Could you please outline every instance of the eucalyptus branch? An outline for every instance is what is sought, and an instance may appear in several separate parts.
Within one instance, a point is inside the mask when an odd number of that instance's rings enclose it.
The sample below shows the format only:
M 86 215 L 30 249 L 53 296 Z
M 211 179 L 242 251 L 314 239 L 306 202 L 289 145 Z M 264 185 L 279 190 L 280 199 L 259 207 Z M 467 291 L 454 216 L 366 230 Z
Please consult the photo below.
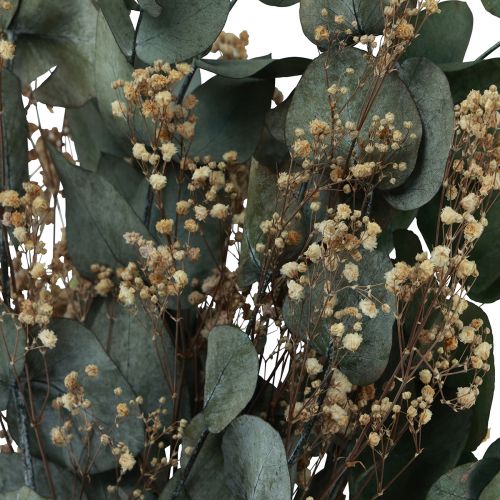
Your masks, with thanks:
M 500 41 L 499 41 L 496 43 L 488 49 L 476 59 L 476 61 L 480 61 L 485 59 L 496 50 L 499 48 L 500 48 Z
M 30 451 L 28 435 L 28 423 L 27 412 L 22 393 L 16 383 L 11 385 L 11 387 L 17 416 L 17 420 L 19 427 L 19 443 L 22 453 L 24 469 L 24 480 L 26 485 L 32 489 L 35 489 L 35 484 L 33 463 Z

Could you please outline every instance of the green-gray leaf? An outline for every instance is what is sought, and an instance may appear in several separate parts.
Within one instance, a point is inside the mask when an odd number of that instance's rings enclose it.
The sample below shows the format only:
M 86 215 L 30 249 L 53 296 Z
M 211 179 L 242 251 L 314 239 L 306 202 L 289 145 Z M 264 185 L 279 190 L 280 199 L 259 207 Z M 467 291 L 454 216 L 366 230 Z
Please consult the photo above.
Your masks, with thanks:
M 284 303 L 283 314 L 287 327 L 296 335 L 310 341 L 313 347 L 322 354 L 326 353 L 330 339 L 329 330 L 332 320 L 321 317 L 327 297 L 324 292 L 324 286 L 327 280 L 338 290 L 336 309 L 340 310 L 346 307 L 357 307 L 360 300 L 364 298 L 342 278 L 339 279 L 338 274 L 328 273 L 321 267 L 312 266 L 309 277 L 312 286 L 305 289 L 305 299 L 301 302 L 294 302 L 287 298 Z M 339 367 L 352 383 L 358 385 L 365 385 L 375 382 L 383 372 L 388 362 L 392 343 L 393 313 L 385 313 L 380 310 L 375 318 L 363 317 L 363 341 L 356 352 L 342 353 Z M 362 251 L 363 259 L 357 263 L 359 270 L 359 286 L 372 285 L 372 291 L 378 302 L 390 304 L 391 312 L 395 310 L 394 296 L 384 288 L 385 273 L 392 269 L 392 264 L 386 254 L 379 251 L 368 252 Z M 346 331 L 349 330 L 351 320 L 346 320 Z
M 20 487 L 20 489 L 6 493 L 0 493 L 0 500 L 44 500 L 44 498 L 40 496 L 34 491 L 26 486 Z M 44 497 L 47 498 L 49 497 Z
M 28 180 L 27 131 L 26 113 L 22 102 L 21 85 L 19 79 L 8 70 L 3 70 L 2 75 L 1 98 L 3 106 L 4 133 L 3 152 L 5 162 L 4 167 L 7 173 L 7 184 L 6 188 L 17 190 L 21 189 L 22 182 Z
M 432 15 L 426 19 L 417 37 L 408 48 L 405 53 L 405 58 L 420 57 L 425 57 L 437 64 L 461 62 L 464 58 L 473 29 L 473 15 L 466 2 L 452 0 L 438 4 L 442 13 Z
M 202 156 L 209 155 L 215 160 L 220 160 L 227 151 L 236 150 L 239 162 L 244 162 L 250 158 L 258 143 L 265 118 L 265 114 L 270 107 L 271 99 L 274 88 L 274 83 L 272 79 L 263 79 L 249 78 L 235 79 L 216 76 L 195 90 L 194 94 L 199 101 L 194 112 L 198 118 L 194 140 L 190 148 L 190 154 Z
M 500 497 L 500 472 L 495 475 L 495 476 L 482 492 L 478 500 L 498 500 Z M 500 4 L 498 8 L 500 9 Z M 499 14 L 500 16 L 500 10 Z
M 278 432 L 267 423 L 255 416 L 243 415 L 234 421 L 228 428 L 224 434 L 222 445 L 224 460 L 224 469 L 227 483 L 236 499 L 269 500 L 291 500 L 291 487 L 285 451 L 281 437 Z
M 0 410 L 4 410 L 7 406 L 9 395 L 9 384 L 14 378 L 15 374 L 21 376 L 23 371 L 25 359 L 26 333 L 23 327 L 16 321 L 15 316 L 2 310 L 2 314 L 0 317 L 0 343 L 1 347 L 0 352 Z
M 71 469 L 74 465 L 73 460 L 80 462 L 80 467 L 85 468 L 88 460 L 92 465 L 90 471 L 94 473 L 107 471 L 117 466 L 116 459 L 109 448 L 103 447 L 100 442 L 100 432 L 108 433 L 114 442 L 123 441 L 135 455 L 142 450 L 144 443 L 144 428 L 137 408 L 130 407 L 130 414 L 116 425 L 116 404 L 134 399 L 136 395 L 118 368 L 108 356 L 93 333 L 76 321 L 64 319 L 56 319 L 50 325 L 58 337 L 57 347 L 45 354 L 46 366 L 42 359 L 42 355 L 36 352 L 29 360 L 36 408 L 40 409 L 45 397 L 47 389 L 50 389 L 49 404 L 45 407 L 44 418 L 40 427 L 40 432 L 47 456 L 52 460 Z M 81 409 L 81 414 L 73 416 L 74 424 L 72 428 L 71 453 L 69 449 L 55 446 L 50 438 L 52 428 L 61 425 L 61 416 L 68 418 L 70 414 L 65 410 L 58 410 L 51 407 L 50 401 L 66 392 L 64 385 L 64 377 L 73 370 L 79 372 L 79 380 L 85 390 L 85 397 L 92 403 L 89 410 Z M 100 372 L 97 377 L 86 377 L 84 369 L 89 364 L 96 364 Z M 89 434 L 80 431 L 79 426 L 83 425 L 84 418 L 98 428 Z M 115 387 L 121 387 L 123 392 L 118 398 L 113 392 Z M 46 385 L 47 375 L 50 381 L 50 388 Z
M 426 496 L 426 500 L 454 500 L 458 499 L 471 500 L 477 500 L 484 489 L 500 469 L 500 459 L 484 459 L 477 462 L 461 465 L 451 470 L 439 478 L 433 485 Z
M 118 45 L 125 56 L 130 58 L 132 56 L 133 50 L 135 32 L 130 18 L 129 11 L 123 0 L 98 0 L 99 6 L 113 34 Z
M 471 90 L 478 90 L 482 91 L 489 88 L 492 84 L 500 86 L 500 58 L 493 58 L 479 61 L 460 63 L 462 62 L 445 64 L 439 65 L 445 73 L 448 79 L 452 93 L 454 103 L 459 103 L 466 98 Z
M 300 19 L 303 31 L 309 40 L 324 50 L 328 47 L 328 40 L 316 41 L 315 36 L 315 27 L 324 26 L 328 29 L 331 41 L 336 42 L 341 40 L 352 43 L 352 36 L 366 34 L 382 34 L 384 23 L 383 6 L 390 4 L 388 0 L 377 1 L 369 0 L 300 0 Z M 335 16 L 343 16 L 346 20 L 340 24 L 335 23 Z M 321 15 L 324 8 L 329 12 L 327 18 Z M 345 33 L 346 29 L 352 30 L 349 35 Z M 358 24 L 353 28 L 354 22 Z
M 263 78 L 273 78 L 294 76 L 302 74 L 310 62 L 310 59 L 299 57 L 292 57 L 280 59 L 273 59 L 269 56 L 245 60 L 231 60 L 217 59 L 219 60 L 203 59 L 197 61 L 197 66 L 201 68 L 227 78 L 246 78 L 250 77 Z
M 91 100 L 82 107 L 67 110 L 66 113 L 71 136 L 74 141 L 79 162 L 81 167 L 92 172 L 96 173 L 102 153 L 106 153 L 120 157 L 126 156 L 130 156 L 131 150 L 130 141 L 126 140 L 120 141 L 109 131 L 99 111 L 96 100 Z
M 483 5 L 486 10 L 492 14 L 498 17 L 500 17 L 500 0 L 482 0 Z
M 63 186 L 66 199 L 66 213 L 68 249 L 73 262 L 82 275 L 92 277 L 90 266 L 94 263 L 99 263 L 113 268 L 125 265 L 129 262 L 137 260 L 137 253 L 135 248 L 125 243 L 123 236 L 125 232 L 138 232 L 148 239 L 152 239 L 147 230 L 131 207 L 113 186 L 99 174 L 90 173 L 70 164 L 61 154 L 53 150 L 52 157 Z
M 307 125 L 314 119 L 319 119 L 332 124 L 329 96 L 327 89 L 330 85 L 345 86 L 350 90 L 347 94 L 338 94 L 336 107 L 343 122 L 351 121 L 358 124 L 364 108 L 370 96 L 370 88 L 374 78 L 372 67 L 368 64 L 365 53 L 359 49 L 347 47 L 332 54 L 322 54 L 312 62 L 305 72 L 295 91 L 286 120 L 286 134 L 289 148 L 295 140 L 295 129 L 300 128 L 305 130 L 305 138 L 313 140 Z M 391 176 L 385 175 L 378 184 L 378 188 L 386 190 L 397 188 L 406 181 L 414 168 L 417 158 L 422 131 L 421 120 L 415 103 L 405 85 L 394 72 L 386 76 L 365 120 L 360 124 L 361 128 L 353 153 L 355 157 L 363 155 L 363 161 L 377 161 L 381 158 L 379 153 L 368 155 L 359 151 L 359 141 L 368 141 L 368 131 L 373 115 L 383 116 L 390 111 L 395 115 L 394 128 L 404 131 L 403 122 L 410 121 L 414 124 L 411 132 L 417 136 L 415 140 L 408 138 L 403 142 L 399 150 L 384 154 L 383 162 L 406 162 L 407 167 L 404 172 L 391 170 Z M 347 156 L 351 150 L 352 140 L 347 136 L 335 148 L 335 156 L 341 155 Z M 344 71 L 349 67 L 354 69 L 354 73 L 349 75 Z M 389 177 L 394 177 L 396 181 L 390 182 Z
M 205 440 L 184 485 L 180 500 L 185 498 L 192 500 L 219 499 L 230 500 L 234 498 L 224 482 L 224 460 L 221 448 L 223 434 L 209 434 Z M 190 448 L 195 448 L 201 435 L 206 428 L 206 424 L 202 414 L 198 414 L 193 419 L 185 431 L 183 439 L 183 449 Z M 178 482 L 180 474 L 173 477 L 161 494 L 159 500 L 170 500 Z M 186 466 L 190 457 L 184 452 L 181 457 L 182 468 Z
M 143 61 L 147 63 L 160 59 L 170 63 L 183 61 L 192 58 L 210 47 L 223 28 L 228 14 L 230 5 L 228 0 L 192 0 L 188 2 L 179 2 L 175 0 L 159 0 L 158 2 L 162 9 L 161 15 L 154 17 L 144 11 L 137 35 L 136 48 L 137 56 Z
M 21 453 L 16 453 L 12 454 L 0 454 L 0 493 L 13 492 L 21 488 L 25 485 L 24 474 L 24 467 L 23 458 Z M 71 472 L 51 462 L 47 462 L 52 477 L 58 498 L 65 499 L 80 498 L 80 493 L 82 489 L 82 484 Z M 36 490 L 37 494 L 43 497 L 52 498 L 51 491 L 47 479 L 47 475 L 42 460 L 32 457 L 33 468 Z M 88 497 L 83 493 L 81 498 L 83 500 Z M 10 500 L 16 497 L 6 497 Z
M 141 8 L 151 16 L 153 17 L 157 17 L 161 14 L 162 10 L 162 6 L 158 4 L 157 0 L 138 0 L 138 2 Z
M 209 334 L 208 340 L 204 396 L 204 417 L 209 431 L 213 433 L 220 433 L 243 410 L 253 396 L 258 378 L 258 361 L 255 349 L 248 336 L 240 330 L 231 326 L 219 326 L 212 329 Z
M 10 23 L 15 15 L 19 5 L 20 0 L 10 0 L 11 8 L 7 10 L 7 9 L 0 7 L 0 30 L 4 31 L 8 28 Z
M 281 7 L 287 7 L 295 4 L 299 2 L 301 0 L 261 0 L 261 2 L 265 4 L 270 6 Z
M 402 80 L 407 86 L 417 106 L 423 124 L 423 137 L 415 169 L 405 183 L 397 190 L 386 193 L 385 198 L 391 205 L 400 210 L 410 210 L 418 208 L 428 202 L 439 190 L 441 186 L 451 145 L 454 137 L 454 116 L 453 101 L 445 74 L 436 65 L 424 58 L 413 58 L 403 62 L 399 75 Z
M 55 66 L 57 67 L 53 73 L 35 92 L 37 99 L 47 104 L 68 107 L 80 106 L 95 95 L 94 74 L 97 11 L 91 0 L 82 0 L 62 3 L 58 0 L 32 0 L 21 2 L 16 15 L 10 26 L 16 37 L 16 56 L 14 60 L 14 71 L 24 83 L 29 83 Z
M 96 299 L 93 304 L 86 318 L 86 326 L 93 331 L 103 348 L 117 366 L 123 376 L 128 382 L 136 394 L 142 396 L 144 400 L 142 408 L 147 414 L 159 407 L 159 400 L 162 396 L 167 398 L 166 408 L 168 412 L 167 417 L 171 418 L 173 406 L 172 398 L 175 363 L 175 353 L 169 333 L 165 327 L 161 318 L 153 318 L 152 312 L 145 311 L 143 304 L 138 304 L 137 308 L 127 308 L 113 300 Z M 183 417 L 190 416 L 183 413 Z

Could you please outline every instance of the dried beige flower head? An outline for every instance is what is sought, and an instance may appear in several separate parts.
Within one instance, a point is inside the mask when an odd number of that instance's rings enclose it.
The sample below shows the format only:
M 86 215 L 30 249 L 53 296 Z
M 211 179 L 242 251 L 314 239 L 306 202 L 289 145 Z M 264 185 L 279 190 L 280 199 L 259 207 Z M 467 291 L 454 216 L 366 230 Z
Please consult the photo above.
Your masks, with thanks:
M 56 347 L 57 341 L 57 337 L 53 330 L 48 329 L 44 329 L 39 332 L 38 337 L 43 346 L 49 349 L 52 349 Z

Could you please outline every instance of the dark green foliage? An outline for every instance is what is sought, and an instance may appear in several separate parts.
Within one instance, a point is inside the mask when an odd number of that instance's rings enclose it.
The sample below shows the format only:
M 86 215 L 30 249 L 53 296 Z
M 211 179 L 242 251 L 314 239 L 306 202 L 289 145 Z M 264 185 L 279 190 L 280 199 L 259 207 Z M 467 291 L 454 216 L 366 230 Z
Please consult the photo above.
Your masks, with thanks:
M 194 0 L 180 3 L 176 0 L 158 0 L 157 4 L 162 8 L 161 13 L 154 12 L 151 16 L 151 8 L 142 13 L 142 19 L 138 30 L 136 47 L 137 55 L 144 62 L 151 63 L 155 60 L 160 59 L 169 62 L 177 62 L 189 59 L 209 48 L 224 26 L 229 10 L 229 2 L 225 0 L 212 0 L 208 2 L 204 0 Z
M 473 16 L 471 11 L 466 2 L 455 0 L 440 3 L 439 7 L 442 12 L 440 15 L 433 15 L 426 20 L 418 36 L 411 44 L 405 53 L 405 58 L 420 57 L 426 57 L 436 64 L 453 63 L 462 62 L 466 52 L 472 32 L 473 26 Z

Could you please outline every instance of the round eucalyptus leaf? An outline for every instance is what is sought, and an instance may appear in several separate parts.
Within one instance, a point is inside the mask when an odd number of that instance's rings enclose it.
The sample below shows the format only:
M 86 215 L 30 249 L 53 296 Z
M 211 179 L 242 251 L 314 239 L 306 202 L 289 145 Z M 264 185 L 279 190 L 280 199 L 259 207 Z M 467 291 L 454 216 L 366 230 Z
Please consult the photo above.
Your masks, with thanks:
M 357 283 L 363 287 L 371 284 L 373 295 L 380 304 L 387 303 L 391 309 L 391 313 L 385 313 L 380 309 L 374 318 L 363 316 L 362 342 L 357 351 L 339 353 L 339 367 L 354 385 L 367 385 L 376 381 L 384 371 L 389 360 L 392 342 L 392 327 L 394 319 L 395 303 L 394 296 L 385 289 L 385 273 L 392 269 L 391 261 L 385 254 L 379 251 L 368 252 L 362 251 L 362 261 L 357 262 L 359 269 L 359 279 Z M 286 324 L 293 334 L 311 343 L 312 347 L 322 354 L 326 353 L 331 338 L 329 330 L 335 319 L 322 316 L 328 296 L 324 292 L 325 285 L 334 290 L 337 298 L 335 310 L 340 310 L 346 307 L 356 307 L 365 296 L 353 289 L 346 280 L 337 273 L 327 272 L 322 266 L 316 265 L 311 268 L 308 276 L 311 283 L 305 290 L 305 299 L 300 302 L 292 301 L 287 296 L 283 308 L 283 316 Z M 348 332 L 356 319 L 344 319 L 345 328 Z
M 367 34 L 381 35 L 384 28 L 384 19 L 383 8 L 390 3 L 389 0 L 300 0 L 300 19 L 303 31 L 309 40 L 325 51 L 330 42 L 337 43 L 341 41 L 352 43 L 352 37 Z M 318 26 L 325 26 L 329 33 L 329 40 L 316 40 L 315 31 Z M 344 17 L 342 22 L 336 22 L 335 18 L 340 16 Z M 322 13 L 325 8 L 328 14 L 324 17 Z
M 209 2 L 205 0 L 192 0 L 188 2 L 179 2 L 175 0 L 158 0 L 158 4 L 162 9 L 161 13 L 154 18 L 149 12 L 143 12 L 141 22 L 138 28 L 136 43 L 136 54 L 143 62 L 150 63 L 158 59 L 171 63 L 184 61 L 198 55 L 211 46 L 223 28 L 229 12 L 230 4 L 228 0 L 213 0 Z
M 440 2 L 439 6 L 441 13 L 432 15 L 426 19 L 418 35 L 412 42 L 405 52 L 404 58 L 425 57 L 437 64 L 462 62 L 468 47 L 473 27 L 473 14 L 465 1 L 452 0 L 444 2 Z
M 249 337 L 239 329 L 231 326 L 217 326 L 210 331 L 208 338 L 204 393 L 204 408 L 203 412 L 207 428 L 213 433 L 218 433 L 225 429 L 238 415 L 245 407 L 251 399 L 254 393 L 258 376 L 258 360 L 256 351 Z
M 358 124 L 359 132 L 352 154 L 355 158 L 359 157 L 364 161 L 381 161 L 385 163 L 406 162 L 406 171 L 395 170 L 390 166 L 390 172 L 379 177 L 378 188 L 384 190 L 394 189 L 402 185 L 408 178 L 414 169 L 417 158 L 422 132 L 421 120 L 414 100 L 404 84 L 394 72 L 386 76 L 365 119 L 361 120 L 366 105 L 371 96 L 375 78 L 372 67 L 367 60 L 365 51 L 349 47 L 332 53 L 324 53 L 314 60 L 306 70 L 295 91 L 286 120 L 286 135 L 289 148 L 294 143 L 296 129 L 305 129 L 305 138 L 313 141 L 308 125 L 314 119 L 319 119 L 331 124 L 331 112 L 329 96 L 327 89 L 334 84 L 340 87 L 345 86 L 349 90 L 344 94 L 337 94 L 336 107 L 340 118 L 344 123 L 348 121 Z M 394 127 L 402 132 L 405 138 L 398 150 L 382 153 L 366 153 L 360 147 L 360 143 L 369 143 L 368 134 L 372 117 L 376 115 L 383 117 L 389 112 L 395 115 Z M 353 140 L 346 134 L 331 154 L 347 156 L 353 146 Z M 411 139 L 403 124 L 407 121 L 412 122 L 413 126 L 410 132 L 416 135 L 416 139 Z M 354 73 L 346 74 L 346 68 L 352 68 Z M 351 159 L 353 165 L 355 160 Z
M 498 17 L 500 17 L 500 0 L 482 0 L 483 5 L 486 10 L 492 14 Z
M 238 154 L 238 162 L 243 163 L 249 159 L 257 146 L 264 123 L 265 115 L 270 107 L 271 99 L 274 89 L 274 81 L 270 79 L 247 78 L 235 79 L 216 76 L 197 88 L 193 93 L 199 101 L 194 111 L 198 118 L 194 138 L 189 151 L 192 156 L 201 156 L 209 155 L 218 162 L 227 151 L 235 150 Z
M 139 415 L 139 408 L 129 406 L 129 415 L 122 419 L 117 420 L 115 405 L 135 399 L 136 395 L 118 368 L 108 356 L 93 333 L 76 321 L 64 319 L 56 319 L 49 326 L 55 333 L 58 339 L 56 348 L 45 353 L 45 363 L 40 353 L 36 352 L 29 360 L 35 406 L 39 411 L 49 390 L 49 404 L 45 407 L 44 416 L 40 426 L 40 432 L 45 451 L 49 459 L 72 470 L 75 464 L 83 469 L 90 465 L 90 473 L 103 472 L 117 467 L 117 458 L 113 456 L 109 447 L 104 447 L 100 441 L 101 432 L 108 434 L 114 442 L 124 442 L 135 455 L 144 447 L 144 427 Z M 79 375 L 78 379 L 84 388 L 86 397 L 92 405 L 87 409 L 81 408 L 79 414 L 72 417 L 73 423 L 71 430 L 72 437 L 69 447 L 56 446 L 50 438 L 52 428 L 60 426 L 64 420 L 70 418 L 70 413 L 66 409 L 57 410 L 50 405 L 53 399 L 66 393 L 64 378 L 72 371 L 77 371 Z M 98 377 L 85 377 L 85 367 L 90 364 L 95 364 L 99 370 Z M 92 432 L 87 433 L 81 429 L 86 421 L 96 427 Z M 113 393 L 116 387 L 122 387 L 122 394 L 118 397 Z M 33 449 L 37 449 L 35 442 L 31 438 Z M 51 385 L 47 386 L 47 376 Z
M 386 200 L 394 207 L 400 210 L 412 210 L 418 208 L 431 200 L 441 187 L 448 158 L 454 135 L 455 120 L 452 97 L 446 77 L 442 70 L 426 58 L 415 58 L 404 61 L 398 75 L 407 86 L 417 106 L 423 126 L 423 136 L 415 168 L 408 179 L 399 189 L 385 193 Z
M 291 482 L 288 470 L 286 454 L 280 434 L 266 422 L 255 416 L 243 415 L 238 418 L 229 426 L 224 434 L 222 442 L 222 448 L 224 459 L 224 470 L 227 484 L 236 499 L 272 500 L 289 500 L 291 496 Z

